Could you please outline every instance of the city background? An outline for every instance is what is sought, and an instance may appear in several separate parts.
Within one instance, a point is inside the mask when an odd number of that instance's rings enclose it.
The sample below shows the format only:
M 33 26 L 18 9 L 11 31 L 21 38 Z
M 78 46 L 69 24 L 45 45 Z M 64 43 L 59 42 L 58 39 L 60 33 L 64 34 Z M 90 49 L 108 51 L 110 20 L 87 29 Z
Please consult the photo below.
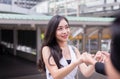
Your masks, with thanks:
M 70 22 L 71 30 L 71 34 L 69 39 L 69 43 L 74 45 L 81 51 L 86 51 L 89 53 L 94 53 L 94 54 L 99 50 L 108 51 L 109 53 L 110 49 L 111 37 L 110 30 L 109 26 L 114 19 L 114 14 L 120 11 L 120 0 L 0 0 L 0 60 L 2 61 L 2 65 L 0 67 L 2 72 L 0 74 L 0 78 L 3 79 L 32 79 L 36 78 L 37 79 L 41 79 L 45 78 L 45 74 L 41 72 L 37 69 L 37 64 L 39 61 L 39 53 L 41 44 L 44 37 L 44 33 L 48 22 L 51 17 L 56 14 L 66 16 Z M 106 79 L 106 77 L 100 74 L 96 73 L 89 79 Z M 78 78 L 85 79 L 82 75 L 81 73 Z

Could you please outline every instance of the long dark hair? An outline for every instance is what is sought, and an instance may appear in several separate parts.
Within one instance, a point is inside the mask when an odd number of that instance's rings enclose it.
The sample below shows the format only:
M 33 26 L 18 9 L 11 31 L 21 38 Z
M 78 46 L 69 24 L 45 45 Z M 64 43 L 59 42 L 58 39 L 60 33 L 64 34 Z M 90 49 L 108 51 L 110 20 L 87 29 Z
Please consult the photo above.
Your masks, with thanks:
M 111 50 L 111 60 L 113 65 L 116 69 L 117 70 L 120 72 L 120 14 L 119 16 L 120 13 L 119 13 L 115 15 L 116 18 L 113 22 L 111 26 L 112 35 L 112 39 Z
M 64 16 L 56 15 L 52 17 L 48 24 L 48 25 L 45 35 L 43 43 L 41 49 L 40 53 L 39 68 L 40 70 L 44 70 L 45 72 L 45 66 L 42 55 L 42 49 L 44 46 L 48 46 L 50 49 L 50 55 L 48 59 L 49 64 L 52 65 L 50 62 L 50 58 L 53 57 L 55 61 L 56 65 L 57 63 L 58 68 L 61 68 L 62 66 L 59 62 L 62 57 L 62 51 L 60 47 L 57 42 L 56 37 L 56 31 L 59 24 L 62 19 L 65 19 L 67 23 L 68 21 Z

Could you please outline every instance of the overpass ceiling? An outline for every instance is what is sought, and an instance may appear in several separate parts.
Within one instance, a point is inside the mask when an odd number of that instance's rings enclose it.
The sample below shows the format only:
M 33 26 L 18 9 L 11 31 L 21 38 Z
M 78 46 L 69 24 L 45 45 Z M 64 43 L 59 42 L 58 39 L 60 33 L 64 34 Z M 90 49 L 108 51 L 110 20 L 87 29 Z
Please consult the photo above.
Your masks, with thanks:
M 12 14 L 0 14 L 0 29 L 11 29 L 26 30 L 36 30 L 36 26 L 37 26 L 41 27 L 42 31 L 44 31 L 46 27 L 48 22 L 52 16 L 34 15 L 28 15 Z M 105 27 L 109 26 L 114 19 L 115 18 L 110 18 L 104 17 L 106 18 L 96 17 L 67 17 L 69 21 L 69 23 L 72 28 L 71 27 L 72 33 L 73 33 L 79 29 L 79 28 L 83 28 L 84 26 L 84 25 L 88 28 L 86 33 L 89 34 L 97 29 L 101 28 L 99 27 L 103 27 L 105 29 L 103 31 L 104 33 L 102 34 L 110 34 L 107 32 L 107 28 L 105 28 L 104 27 Z
M 109 27 L 100 27 L 102 28 L 96 27 L 91 27 L 86 29 L 86 34 L 87 38 L 93 39 L 97 39 L 98 38 L 98 34 L 100 30 L 101 29 L 102 29 L 101 33 L 102 35 L 102 39 L 110 39 L 111 38 L 111 34 L 110 29 Z M 72 38 L 72 40 L 77 39 L 82 39 L 82 33 L 80 33 L 75 36 L 76 37 L 72 36 L 71 40 Z M 72 35 L 74 35 L 73 32 L 74 34 L 77 30 L 78 32 L 79 27 L 73 27 L 71 31 Z M 83 34 L 85 34 L 84 31 Z

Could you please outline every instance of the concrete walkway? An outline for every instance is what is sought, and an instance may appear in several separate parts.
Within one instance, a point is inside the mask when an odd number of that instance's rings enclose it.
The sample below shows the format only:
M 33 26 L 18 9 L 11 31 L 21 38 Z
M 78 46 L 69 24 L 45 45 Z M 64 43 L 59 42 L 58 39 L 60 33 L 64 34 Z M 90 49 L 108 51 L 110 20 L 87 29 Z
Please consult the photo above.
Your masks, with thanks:
M 27 60 L 21 58 L 6 54 L 5 55 L 3 54 L 1 55 L 0 53 L 0 63 L 1 61 L 0 68 L 0 79 L 46 79 L 45 73 L 40 73 L 37 68 L 36 64 Z M 107 79 L 106 76 L 100 75 L 102 74 L 94 73 L 91 77 L 87 78 L 86 78 L 79 72 L 77 79 Z
M 9 78 L 7 79 L 46 79 L 46 78 L 45 74 L 39 75 L 41 74 L 35 74 L 37 75 L 32 75 L 19 77 Z M 85 78 L 80 72 L 79 75 L 75 78 L 78 79 L 107 79 L 107 77 L 99 74 L 98 73 L 94 73 L 91 77 L 87 78 Z

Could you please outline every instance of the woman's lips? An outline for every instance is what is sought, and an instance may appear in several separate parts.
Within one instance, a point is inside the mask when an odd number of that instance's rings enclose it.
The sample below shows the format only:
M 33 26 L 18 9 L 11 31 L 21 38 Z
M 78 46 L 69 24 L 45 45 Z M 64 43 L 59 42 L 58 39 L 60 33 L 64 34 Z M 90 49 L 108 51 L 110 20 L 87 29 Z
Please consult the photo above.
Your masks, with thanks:
M 67 39 L 68 37 L 68 35 L 64 35 L 63 37 L 62 35 L 62 38 Z

